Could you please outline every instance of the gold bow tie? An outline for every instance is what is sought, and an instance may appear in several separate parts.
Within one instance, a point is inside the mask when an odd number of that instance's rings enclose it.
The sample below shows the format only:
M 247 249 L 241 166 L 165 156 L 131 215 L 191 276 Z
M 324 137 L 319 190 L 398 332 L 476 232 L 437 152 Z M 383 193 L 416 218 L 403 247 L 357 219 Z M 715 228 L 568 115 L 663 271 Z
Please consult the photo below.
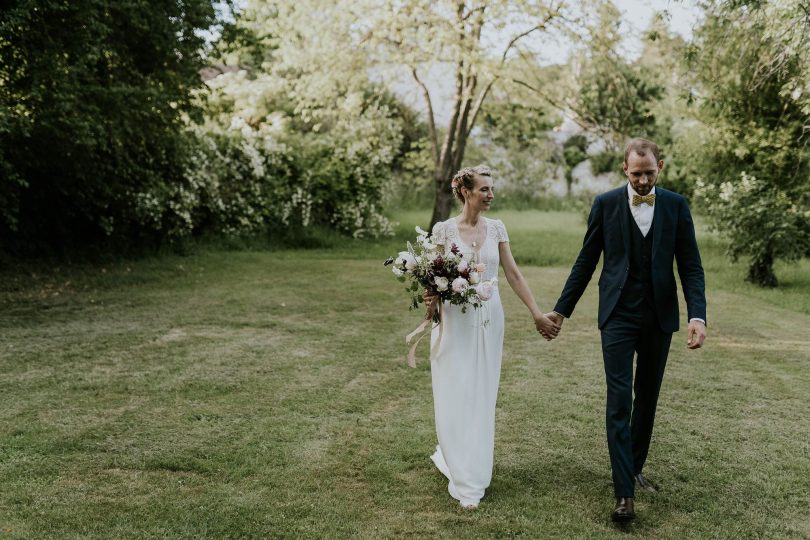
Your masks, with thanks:
M 638 206 L 642 204 L 642 203 L 646 203 L 653 207 L 655 201 L 656 195 L 652 194 L 644 196 L 634 194 L 632 198 L 632 206 Z

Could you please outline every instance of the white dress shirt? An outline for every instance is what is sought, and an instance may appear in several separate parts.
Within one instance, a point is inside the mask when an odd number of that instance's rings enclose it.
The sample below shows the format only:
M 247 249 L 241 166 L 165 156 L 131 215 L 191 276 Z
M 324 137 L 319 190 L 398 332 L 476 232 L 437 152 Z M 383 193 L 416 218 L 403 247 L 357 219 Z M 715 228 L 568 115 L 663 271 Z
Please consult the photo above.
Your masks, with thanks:
M 638 195 L 628 181 L 627 188 L 629 205 L 633 217 L 643 236 L 646 237 L 651 227 L 654 213 L 654 206 L 645 203 L 635 206 L 632 203 L 633 196 Z M 654 185 L 649 195 L 655 195 L 655 187 Z

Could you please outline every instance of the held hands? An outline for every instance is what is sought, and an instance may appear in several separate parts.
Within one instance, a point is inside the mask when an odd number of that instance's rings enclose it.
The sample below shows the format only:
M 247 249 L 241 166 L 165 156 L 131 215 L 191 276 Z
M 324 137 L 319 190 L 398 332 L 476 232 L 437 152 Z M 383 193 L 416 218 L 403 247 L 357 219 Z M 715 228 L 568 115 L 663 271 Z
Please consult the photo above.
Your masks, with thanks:
M 553 311 L 545 315 L 548 317 L 548 318 L 560 328 L 561 328 L 562 324 L 563 324 L 564 318 L 563 316 L 556 312 Z
M 689 321 L 687 335 L 688 335 L 687 346 L 690 349 L 696 349 L 701 348 L 706 337 L 706 327 L 704 323 L 698 320 Z
M 552 314 L 542 314 L 534 318 L 536 330 L 548 341 L 550 341 L 558 336 L 561 326 L 561 322 L 556 321 L 551 318 Z

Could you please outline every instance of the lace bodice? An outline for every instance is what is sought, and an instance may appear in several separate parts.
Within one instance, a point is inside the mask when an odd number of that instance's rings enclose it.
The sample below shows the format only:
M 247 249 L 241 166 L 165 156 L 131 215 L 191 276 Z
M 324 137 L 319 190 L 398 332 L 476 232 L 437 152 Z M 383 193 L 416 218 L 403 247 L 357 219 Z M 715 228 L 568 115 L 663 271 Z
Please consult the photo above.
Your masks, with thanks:
M 486 236 L 479 249 L 475 250 L 462 240 L 455 217 L 435 224 L 432 231 L 432 242 L 444 246 L 445 253 L 449 252 L 454 243 L 460 250 L 466 259 L 482 262 L 486 265 L 486 271 L 482 277 L 483 280 L 489 280 L 497 276 L 499 264 L 499 242 L 509 242 L 507 231 L 501 220 L 482 217 L 486 226 Z

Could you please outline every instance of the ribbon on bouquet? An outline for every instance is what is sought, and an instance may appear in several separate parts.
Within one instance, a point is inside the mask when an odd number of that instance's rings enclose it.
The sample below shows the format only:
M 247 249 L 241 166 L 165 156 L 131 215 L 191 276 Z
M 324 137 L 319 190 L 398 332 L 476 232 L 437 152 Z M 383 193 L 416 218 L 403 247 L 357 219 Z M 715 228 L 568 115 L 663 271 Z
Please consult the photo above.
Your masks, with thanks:
M 419 337 L 410 348 L 407 357 L 408 365 L 412 368 L 416 368 L 416 361 L 415 352 L 419 343 L 426 335 L 430 335 L 433 327 L 429 326 L 432 320 L 432 314 L 428 311 L 425 316 L 425 318 L 420 325 L 405 337 L 406 344 L 410 344 L 414 337 L 419 336 Z M 436 345 L 437 348 L 441 341 L 443 326 L 440 318 L 439 327 L 439 334 Z M 440 304 L 437 308 L 440 313 Z

